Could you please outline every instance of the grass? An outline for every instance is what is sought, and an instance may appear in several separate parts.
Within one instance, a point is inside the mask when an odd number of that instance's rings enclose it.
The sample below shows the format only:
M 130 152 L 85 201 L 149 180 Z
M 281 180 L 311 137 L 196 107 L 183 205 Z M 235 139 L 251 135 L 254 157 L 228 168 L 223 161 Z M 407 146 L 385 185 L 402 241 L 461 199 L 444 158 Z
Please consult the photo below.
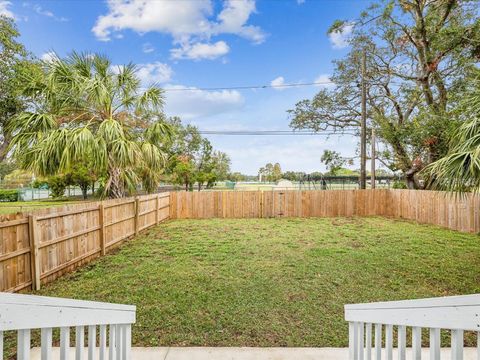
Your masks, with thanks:
M 60 206 L 68 204 L 72 204 L 76 202 L 81 202 L 77 199 L 73 200 L 50 200 L 28 201 L 4 202 L 0 202 L 0 214 L 8 214 L 28 211 L 51 207 Z
M 480 237 L 429 226 L 380 218 L 337 218 L 333 219 L 250 219 L 180 220 L 164 223 L 122 246 L 118 251 L 99 260 L 44 287 L 39 293 L 45 295 L 133 304 L 137 305 L 137 320 L 133 332 L 133 343 L 137 346 L 307 346 L 347 346 L 347 326 L 343 318 L 343 304 L 350 303 L 404 299 L 480 292 Z

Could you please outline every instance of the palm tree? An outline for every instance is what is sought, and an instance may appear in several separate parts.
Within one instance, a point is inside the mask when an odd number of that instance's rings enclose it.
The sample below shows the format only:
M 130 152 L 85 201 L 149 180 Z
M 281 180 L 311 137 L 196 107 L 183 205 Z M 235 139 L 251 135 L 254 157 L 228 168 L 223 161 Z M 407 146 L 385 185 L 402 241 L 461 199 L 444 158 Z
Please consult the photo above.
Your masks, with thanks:
M 136 73 L 136 67 L 132 64 L 114 67 L 105 56 L 74 53 L 65 59 L 56 58 L 43 64 L 44 72 L 26 79 L 25 94 L 32 99 L 31 111 L 22 113 L 11 120 L 7 129 L 12 135 L 11 150 L 22 166 L 40 176 L 46 176 L 66 172 L 76 163 L 89 164 L 97 174 L 104 177 L 104 195 L 116 198 L 124 196 L 127 191 L 134 191 L 140 182 L 149 193 L 157 186 L 164 166 L 165 156 L 164 148 L 171 134 L 171 128 L 163 121 L 162 112 L 163 101 L 162 90 L 154 85 L 144 89 Z
M 474 88 L 471 95 L 466 99 L 460 112 L 467 117 L 452 138 L 450 150 L 446 156 L 431 164 L 424 171 L 430 179 L 431 188 L 459 193 L 470 192 L 476 193 L 480 192 L 480 77 L 474 81 Z

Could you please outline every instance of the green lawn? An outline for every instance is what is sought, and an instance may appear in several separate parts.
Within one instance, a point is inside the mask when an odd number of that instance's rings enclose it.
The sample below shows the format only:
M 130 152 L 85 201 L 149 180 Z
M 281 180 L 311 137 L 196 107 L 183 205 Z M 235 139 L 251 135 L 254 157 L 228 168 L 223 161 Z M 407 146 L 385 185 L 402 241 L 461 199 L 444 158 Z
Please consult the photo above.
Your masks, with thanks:
M 334 219 L 308 219 L 178 220 L 164 223 L 122 246 L 118 251 L 44 287 L 39 294 L 55 296 L 133 304 L 137 305 L 137 322 L 133 331 L 133 345 L 152 346 L 342 346 L 347 346 L 347 325 L 343 319 L 343 304 L 350 303 L 475 293 L 480 291 L 480 237 L 413 223 L 379 218 L 338 218 Z

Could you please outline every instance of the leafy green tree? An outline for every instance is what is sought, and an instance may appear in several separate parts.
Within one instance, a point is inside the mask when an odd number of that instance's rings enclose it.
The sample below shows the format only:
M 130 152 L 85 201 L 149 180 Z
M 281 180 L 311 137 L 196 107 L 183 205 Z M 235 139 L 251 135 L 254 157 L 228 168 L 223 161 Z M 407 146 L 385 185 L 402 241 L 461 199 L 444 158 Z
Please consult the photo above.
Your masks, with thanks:
M 451 140 L 450 148 L 446 156 L 429 165 L 424 171 L 427 176 L 431 186 L 436 189 L 461 193 L 469 191 L 480 193 L 480 75 L 475 81 L 475 88 L 462 104 L 464 108 L 461 112 L 463 120 L 462 124 Z
M 418 176 L 419 171 L 426 165 L 440 158 L 446 153 L 451 135 L 459 124 L 452 120 L 451 112 L 468 90 L 469 79 L 480 54 L 480 20 L 478 16 L 478 2 L 457 0 L 432 1 L 426 0 L 394 0 L 374 3 L 355 21 L 336 21 L 329 32 L 342 32 L 346 26 L 354 29 L 349 41 L 351 48 L 345 58 L 335 61 L 335 70 L 331 79 L 336 85 L 332 88 L 324 88 L 311 100 L 300 101 L 290 113 L 292 117 L 291 126 L 296 129 L 312 129 L 316 131 L 358 131 L 360 124 L 360 91 L 362 52 L 366 51 L 367 65 L 367 97 L 369 126 L 374 127 L 382 146 L 379 159 L 392 171 L 400 170 L 405 176 L 409 188 L 422 188 L 422 183 Z
M 195 167 L 192 161 L 188 157 L 184 157 L 176 160 L 175 164 L 172 171 L 173 177 L 172 179 L 175 184 L 185 185 L 185 191 L 188 191 L 192 189 L 195 181 L 196 180 L 195 176 L 196 174 Z
M 72 168 L 69 173 L 66 174 L 67 184 L 77 186 L 81 189 L 82 193 L 83 199 L 87 199 L 88 190 L 91 188 L 93 193 L 93 185 L 97 179 L 96 175 L 87 166 L 83 165 L 75 164 Z
M 246 181 L 246 179 L 247 177 L 239 172 L 232 172 L 234 173 L 230 173 L 227 177 L 227 179 L 231 181 L 236 182 Z
M 160 179 L 166 157 L 162 150 L 171 134 L 171 129 L 163 120 L 161 113 L 163 103 L 162 90 L 154 86 L 143 88 L 137 75 L 137 68 L 132 64 L 114 67 L 108 58 L 102 56 L 74 53 L 65 59 L 57 59 L 43 63 L 44 72 L 27 79 L 24 94 L 31 97 L 33 104 L 28 112 L 24 112 L 13 118 L 9 125 L 9 132 L 13 134 L 11 148 L 20 165 L 40 176 L 46 176 L 65 173 L 69 171 L 75 163 L 90 159 L 92 168 L 97 174 L 105 174 L 104 194 L 114 198 L 122 197 L 128 192 L 134 192 L 139 182 L 148 191 L 154 190 Z
M 326 175 L 332 175 L 334 176 L 338 174 L 338 173 L 344 166 L 345 165 L 349 163 L 349 160 L 341 156 L 341 154 L 335 151 L 329 150 L 324 150 L 324 152 L 321 157 L 321 162 L 325 164 L 329 173 Z
M 0 161 L 4 161 L 7 157 L 11 136 L 5 128 L 9 119 L 18 113 L 23 111 L 27 105 L 25 100 L 21 95 L 20 89 L 23 82 L 23 78 L 29 71 L 34 71 L 35 65 L 30 59 L 28 54 L 24 46 L 16 40 L 20 35 L 13 19 L 0 15 Z

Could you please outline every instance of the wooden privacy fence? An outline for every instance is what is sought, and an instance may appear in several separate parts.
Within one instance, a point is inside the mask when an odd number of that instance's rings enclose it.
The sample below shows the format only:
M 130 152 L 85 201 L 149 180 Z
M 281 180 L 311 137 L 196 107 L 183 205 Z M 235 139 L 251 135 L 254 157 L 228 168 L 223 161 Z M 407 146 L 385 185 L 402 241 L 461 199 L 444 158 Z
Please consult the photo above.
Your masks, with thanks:
M 370 190 L 263 191 L 174 192 L 98 202 L 94 202 L 40 210 L 27 214 L 20 214 L 0 223 L 0 291 L 18 291 L 30 287 L 38 289 L 41 283 L 46 283 L 104 254 L 111 248 L 123 240 L 166 219 L 241 218 L 302 217 L 367 216 L 383 216 L 408 219 L 424 223 L 433 224 L 465 232 L 480 232 L 480 197 L 471 195 L 456 199 L 442 192 L 403 190 L 375 189 Z
M 480 196 L 469 194 L 463 197 L 455 197 L 443 192 L 411 190 L 376 189 L 372 190 L 266 191 L 243 191 L 181 192 L 171 193 L 170 208 L 170 219 L 235 218 L 303 217 L 367 216 L 383 216 L 413 220 L 422 223 L 438 225 L 454 230 L 466 232 L 480 232 Z
M 27 214 L 18 214 L 15 219 L 0 222 L 0 291 L 19 291 L 28 287 L 39 289 L 41 283 L 45 283 L 90 261 L 94 258 L 104 255 L 111 248 L 123 240 L 137 234 L 140 231 L 152 226 L 169 217 L 169 193 L 163 193 L 138 197 L 87 203 L 40 210 Z

